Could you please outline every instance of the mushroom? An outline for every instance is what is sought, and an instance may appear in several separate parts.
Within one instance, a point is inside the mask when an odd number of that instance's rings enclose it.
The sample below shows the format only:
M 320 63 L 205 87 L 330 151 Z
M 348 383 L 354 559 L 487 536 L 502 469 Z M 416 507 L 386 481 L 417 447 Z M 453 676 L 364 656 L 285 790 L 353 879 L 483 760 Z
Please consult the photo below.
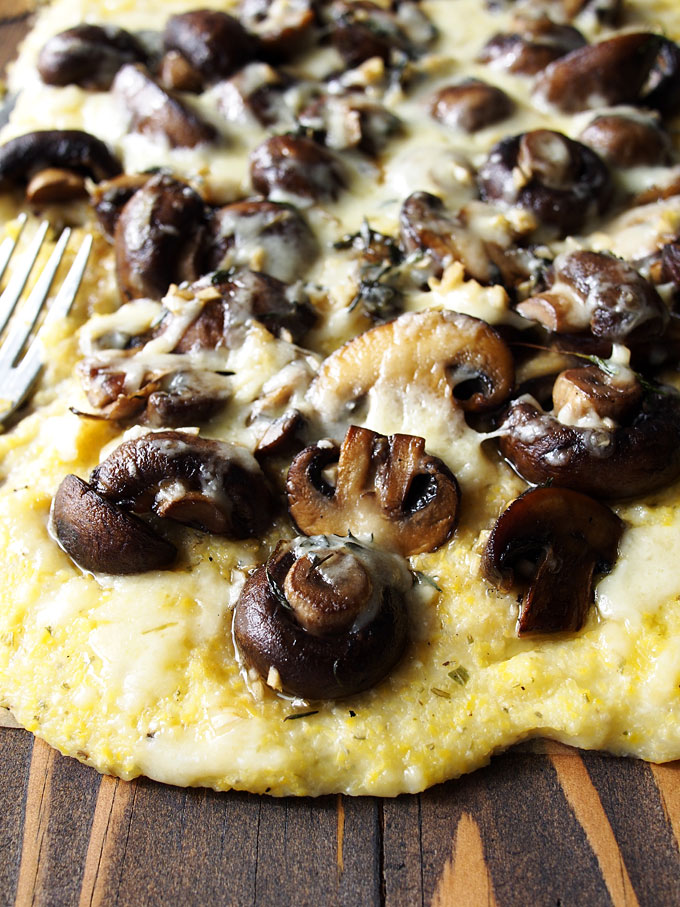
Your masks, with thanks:
M 470 79 L 455 85 L 448 85 L 438 90 L 430 101 L 430 111 L 433 118 L 449 128 L 469 133 L 473 133 L 507 118 L 513 113 L 514 105 L 509 96 L 501 89 L 477 79 Z
M 182 54 L 175 50 L 169 50 L 163 56 L 158 66 L 158 76 L 160 84 L 165 88 L 174 91 L 179 91 L 195 93 L 200 93 L 203 88 L 203 79 L 200 73 L 195 69 L 191 65 Z
M 535 75 L 555 60 L 585 45 L 586 41 L 581 32 L 571 26 L 554 23 L 546 14 L 536 17 L 518 16 L 513 20 L 511 32 L 495 34 L 481 50 L 478 59 L 482 63 L 514 73 L 520 73 L 526 75 Z
M 45 170 L 55 169 L 90 178 L 96 182 L 114 177 L 121 173 L 121 165 L 103 142 L 91 134 L 78 130 L 47 130 L 27 133 L 10 140 L 0 147 L 0 186 L 23 185 L 29 183 Z
M 590 148 L 557 132 L 541 129 L 504 139 L 493 147 L 486 161 L 479 170 L 478 178 L 482 199 L 490 201 L 501 201 L 527 209 L 535 215 L 539 227 L 548 232 L 562 236 L 578 231 L 591 215 L 604 213 L 610 199 L 612 186 L 606 165 Z
M 274 134 L 255 148 L 250 157 L 251 180 L 255 190 L 275 201 L 293 201 L 307 206 L 313 202 L 334 200 L 345 185 L 344 170 L 339 160 L 325 148 L 309 138 Z
M 337 151 L 356 148 L 373 157 L 381 152 L 391 136 L 399 132 L 402 126 L 401 120 L 383 106 L 368 100 L 357 92 L 346 96 L 324 95 L 315 99 L 302 110 L 298 117 L 299 123 L 307 129 L 311 130 L 316 140 Z
M 128 64 L 120 69 L 113 82 L 112 91 L 131 115 L 132 130 L 152 138 L 164 138 L 171 148 L 193 148 L 199 145 L 214 142 L 217 137 L 217 132 L 213 126 L 202 119 L 186 104 L 171 92 L 164 89 L 154 80 L 144 66 L 137 64 Z
M 400 434 L 387 437 L 365 428 L 350 426 L 341 447 L 332 442 L 322 441 L 303 450 L 293 461 L 289 469 L 286 487 L 290 514 L 298 528 L 307 535 L 325 534 L 352 535 L 370 534 L 377 545 L 397 552 L 405 556 L 431 551 L 441 546 L 450 537 L 456 526 L 460 493 L 456 479 L 444 462 L 425 453 L 425 442 L 423 438 Z M 324 470 L 337 463 L 337 477 L 333 487 L 324 476 Z
M 206 439 L 175 431 L 158 431 L 122 443 L 93 471 L 90 481 L 94 490 L 108 501 L 138 513 L 153 512 L 160 516 L 184 523 L 205 532 L 225 534 L 234 539 L 260 535 L 269 524 L 273 508 L 271 493 L 257 462 L 245 448 L 229 442 Z
M 214 82 L 227 77 L 255 57 L 255 42 L 237 19 L 221 10 L 196 9 L 185 13 L 172 16 L 167 20 L 163 35 L 164 49 L 178 51 L 196 71 L 208 82 Z
M 664 50 L 664 40 L 661 36 L 646 32 L 638 32 L 620 35 L 604 41 L 577 49 L 550 64 L 538 78 L 535 89 L 537 96 L 564 112 L 572 113 L 594 107 L 611 106 L 622 104 L 638 104 L 649 106 L 644 90 L 659 56 Z M 663 91 L 659 84 L 659 95 Z
M 492 258 L 486 243 L 466 223 L 465 208 L 454 215 L 447 211 L 441 199 L 427 192 L 418 191 L 405 198 L 400 213 L 400 237 L 402 245 L 407 254 L 419 251 L 426 253 L 433 266 L 426 276 L 440 277 L 447 265 L 454 261 L 462 261 L 468 276 L 484 284 L 501 282 L 501 273 Z
M 623 526 L 622 522 L 609 508 L 587 496 L 564 488 L 543 488 L 531 489 L 511 503 L 498 519 L 491 533 L 482 557 L 482 571 L 486 579 L 504 591 L 517 586 L 525 587 L 517 627 L 518 636 L 536 633 L 575 632 L 581 629 L 593 596 L 593 574 L 609 571 L 616 559 Z
M 101 227 L 108 238 L 113 239 L 117 222 L 123 208 L 137 190 L 142 188 L 151 178 L 148 173 L 136 174 L 128 174 L 124 173 L 112 179 L 103 181 L 90 188 L 90 199 Z
M 131 299 L 144 297 L 159 299 L 164 295 L 170 284 L 196 279 L 198 275 L 197 260 L 205 216 L 205 206 L 200 196 L 186 184 L 161 173 L 150 178 L 143 187 L 134 193 L 122 209 L 115 228 L 115 255 L 118 286 L 124 298 Z
M 71 201 L 75 199 L 87 197 L 88 194 L 84 177 L 71 171 L 58 168 L 47 168 L 40 171 L 30 179 L 26 188 L 26 199 L 30 204 L 38 206 Z
M 53 500 L 50 521 L 50 527 L 60 546 L 83 570 L 117 575 L 132 574 L 167 568 L 175 560 L 176 548 L 139 518 L 126 512 L 100 495 L 89 485 L 75 475 L 67 475 L 61 483 Z
M 408 618 L 405 598 L 413 582 L 404 560 L 353 540 L 319 537 L 280 542 L 273 555 L 249 577 L 236 605 L 233 626 L 234 640 L 245 665 L 254 669 L 273 686 L 292 695 L 313 699 L 330 699 L 353 695 L 374 686 L 387 675 L 401 658 L 407 642 Z
M 292 206 L 264 200 L 253 199 L 230 204 L 216 210 L 210 217 L 205 245 L 206 251 L 204 264 L 207 271 L 235 266 L 245 266 L 264 273 L 286 283 L 291 283 L 301 278 L 318 255 L 318 246 L 315 237 L 297 210 Z
M 670 164 L 672 145 L 670 137 L 652 113 L 641 113 L 631 114 L 604 114 L 596 117 L 580 134 L 579 140 L 593 149 L 610 165 L 624 168 Z
M 593 336 L 616 343 L 630 344 L 660 336 L 668 323 L 668 309 L 652 284 L 643 278 L 632 265 L 607 253 L 580 250 L 575 252 L 560 254 L 553 263 L 551 283 L 547 291 L 529 298 L 517 306 L 517 311 L 527 318 L 538 321 L 551 331 L 559 333 L 590 331 Z
M 277 0 L 242 0 L 239 11 L 239 18 L 249 32 L 257 37 L 259 44 L 259 54 L 268 59 L 278 60 L 287 59 L 304 48 L 313 36 L 316 22 L 312 0 L 288 0 L 284 4 Z
M 530 398 L 520 398 L 511 404 L 499 429 L 499 444 L 502 454 L 526 481 L 536 484 L 550 483 L 604 499 L 636 497 L 666 486 L 680 476 L 680 394 L 668 386 L 642 392 L 632 374 L 608 376 L 597 368 L 595 373 L 584 369 L 561 376 L 556 383 L 555 407 L 553 413 L 546 413 Z
M 400 389 L 405 385 L 416 386 L 439 397 L 451 399 L 451 388 L 458 389 L 457 406 L 468 412 L 488 411 L 502 404 L 509 397 L 514 381 L 514 366 L 511 352 L 498 334 L 484 321 L 454 311 L 429 309 L 420 312 L 406 313 L 390 322 L 379 324 L 351 340 L 324 360 L 310 389 L 309 398 L 316 410 L 331 420 L 339 419 L 378 382 Z M 464 398 L 461 392 L 472 389 Z
M 60 86 L 76 84 L 84 88 L 104 91 L 109 89 L 118 70 L 127 63 L 146 62 L 147 54 L 142 46 L 133 35 L 121 28 L 109 25 L 103 26 L 87 24 L 81 24 L 57 34 L 48 40 L 41 50 L 37 62 L 37 68 L 44 83 Z
M 286 91 L 294 84 L 292 77 L 276 70 L 266 62 L 255 61 L 242 68 L 230 78 L 218 83 L 213 90 L 220 113 L 229 122 L 254 126 L 277 127 L 277 131 L 281 131 L 285 128 L 296 129 L 296 124 L 293 110 L 287 102 Z

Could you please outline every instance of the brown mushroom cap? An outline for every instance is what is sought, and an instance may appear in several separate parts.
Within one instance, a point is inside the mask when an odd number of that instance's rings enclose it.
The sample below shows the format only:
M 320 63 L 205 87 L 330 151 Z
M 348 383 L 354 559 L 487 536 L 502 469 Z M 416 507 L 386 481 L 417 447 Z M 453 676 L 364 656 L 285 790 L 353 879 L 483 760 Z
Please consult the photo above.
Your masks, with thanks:
M 250 576 L 237 603 L 234 616 L 234 639 L 246 665 L 255 668 L 263 678 L 268 679 L 272 668 L 277 672 L 283 689 L 290 694 L 311 699 L 325 699 L 345 697 L 375 686 L 398 663 L 407 642 L 408 622 L 404 596 L 411 582 L 404 564 L 394 557 L 369 549 L 355 541 L 315 539 L 305 540 L 334 546 L 299 550 L 296 542 L 281 542 L 270 559 Z M 304 627 L 303 622 L 311 622 L 311 630 Z
M 570 421 L 577 422 L 594 414 L 599 419 L 609 419 L 619 423 L 625 420 L 640 404 L 643 392 L 639 381 L 634 374 L 625 376 L 625 380 L 620 380 L 618 376 L 610 375 L 597 366 L 593 365 L 579 368 L 569 369 L 560 373 L 555 381 L 552 392 L 554 410 L 562 421 L 566 421 L 561 414 L 566 408 L 570 415 Z
M 609 570 L 616 559 L 619 541 L 623 530 L 623 523 L 611 510 L 593 499 L 568 489 L 550 487 L 529 490 L 510 504 L 497 521 L 488 540 L 482 559 L 482 571 L 487 579 L 502 589 L 509 589 L 516 585 L 526 585 L 517 626 L 518 635 L 580 630 L 592 599 L 593 573 Z M 522 575 L 528 561 L 534 563 L 530 576 Z
M 478 58 L 480 62 L 515 73 L 534 75 L 542 70 L 553 61 L 585 45 L 586 41 L 582 34 L 574 27 L 553 22 L 548 16 L 543 15 L 538 18 L 519 16 L 513 22 L 511 31 L 494 35 L 483 47 Z
M 91 486 L 107 500 L 139 513 L 151 511 L 207 532 L 222 533 L 234 538 L 244 538 L 259 534 L 268 526 L 273 509 L 272 497 L 259 465 L 246 449 L 234 444 L 196 437 L 182 432 L 160 431 L 124 442 L 92 472 Z
M 661 392 L 647 392 L 633 415 L 612 430 L 564 424 L 552 414 L 543 412 L 536 404 L 528 400 L 518 400 L 512 403 L 501 427 L 499 443 L 502 454 L 526 481 L 537 484 L 551 482 L 557 486 L 569 488 L 604 499 L 632 497 L 648 493 L 669 484 L 680 475 L 680 395 L 671 388 L 663 388 Z
M 254 149 L 250 157 L 251 180 L 256 191 L 279 200 L 288 200 L 292 197 L 300 203 L 335 199 L 346 182 L 343 168 L 338 158 L 321 145 L 308 138 L 283 135 L 275 135 L 268 138 Z
M 466 411 L 487 411 L 499 406 L 509 397 L 514 383 L 514 366 L 512 354 L 497 332 L 484 321 L 448 310 L 431 309 L 402 315 L 390 322 L 378 325 L 351 340 L 324 360 L 310 389 L 309 398 L 316 410 L 331 419 L 338 419 L 378 382 L 400 388 L 406 385 L 419 387 L 443 398 L 451 399 L 451 386 L 476 384 L 473 394 L 464 399 L 456 399 L 455 404 Z
M 639 103 L 653 67 L 662 49 L 664 39 L 658 35 L 643 32 L 620 35 L 604 41 L 578 49 L 550 64 L 537 80 L 536 89 L 538 96 L 565 112 L 576 112 L 594 107 Z
M 185 13 L 172 16 L 167 21 L 163 35 L 164 49 L 178 51 L 189 63 L 193 69 L 199 72 L 208 81 L 215 81 L 229 76 L 255 56 L 255 42 L 237 19 L 220 10 L 196 9 Z
M 447 127 L 473 133 L 509 117 L 513 112 L 514 104 L 508 95 L 501 89 L 477 79 L 471 79 L 458 84 L 446 86 L 438 90 L 430 101 L 430 110 L 433 118 Z
M 171 148 L 185 147 L 193 148 L 201 144 L 214 142 L 217 137 L 217 131 L 211 124 L 203 120 L 190 107 L 171 92 L 166 90 L 155 81 L 142 64 L 127 64 L 120 69 L 112 85 L 112 91 L 121 101 L 132 117 L 132 127 L 135 131 L 153 138 L 165 138 Z
M 406 556 L 433 550 L 441 546 L 453 533 L 457 521 L 460 492 L 455 476 L 440 459 L 426 454 L 424 438 L 399 434 L 387 437 L 364 428 L 351 425 L 341 446 L 326 441 L 310 446 L 297 455 L 289 469 L 286 487 L 290 514 L 300 530 L 308 535 L 325 534 L 371 534 L 376 544 Z M 323 471 L 337 462 L 337 477 L 334 488 L 323 476 Z
M 89 177 L 96 182 L 114 177 L 121 173 L 121 165 L 103 142 L 91 134 L 78 130 L 43 130 L 24 134 L 8 141 L 0 147 L 0 184 L 26 184 L 35 174 L 48 168 L 67 170 Z
M 612 166 L 627 168 L 646 165 L 652 166 L 670 163 L 672 146 L 670 136 L 660 125 L 657 118 L 652 115 L 630 115 L 608 114 L 597 116 L 581 133 L 578 140 L 590 147 Z
M 54 499 L 51 514 L 51 527 L 60 545 L 79 567 L 87 571 L 119 575 L 138 573 L 166 568 L 174 561 L 176 554 L 175 546 L 161 537 L 139 518 L 126 512 L 100 495 L 89 485 L 75 475 L 67 475 L 61 483 Z
M 560 255 L 554 260 L 550 290 L 527 299 L 517 306 L 517 311 L 525 317 L 538 321 L 550 330 L 559 333 L 565 333 L 589 329 L 593 336 L 618 343 L 633 343 L 662 335 L 669 318 L 668 309 L 652 284 L 643 278 L 632 265 L 607 253 L 580 250 Z
M 312 0 L 289 0 L 283 8 L 274 0 L 242 0 L 239 11 L 239 18 L 249 32 L 257 37 L 259 44 L 258 55 L 264 58 L 277 61 L 286 59 L 306 46 L 313 35 L 316 22 Z
M 88 89 L 108 90 L 118 70 L 127 63 L 145 62 L 147 57 L 145 50 L 133 35 L 119 27 L 81 24 L 61 32 L 49 39 L 40 51 L 37 66 L 42 80 L 47 84 L 61 86 L 76 84 Z
M 488 158 L 479 171 L 478 178 L 482 199 L 490 201 L 500 201 L 527 209 L 535 215 L 539 227 L 562 236 L 579 231 L 590 216 L 603 213 L 609 203 L 612 189 L 608 169 L 597 154 L 588 147 L 557 132 L 541 129 L 504 139 L 492 148 Z
M 115 231 L 116 274 L 120 291 L 126 299 L 144 298 L 161 299 L 170 284 L 198 278 L 195 258 L 205 216 L 205 207 L 201 198 L 189 186 L 163 174 L 158 174 L 146 182 L 143 187 L 134 193 L 123 208 L 117 220 Z

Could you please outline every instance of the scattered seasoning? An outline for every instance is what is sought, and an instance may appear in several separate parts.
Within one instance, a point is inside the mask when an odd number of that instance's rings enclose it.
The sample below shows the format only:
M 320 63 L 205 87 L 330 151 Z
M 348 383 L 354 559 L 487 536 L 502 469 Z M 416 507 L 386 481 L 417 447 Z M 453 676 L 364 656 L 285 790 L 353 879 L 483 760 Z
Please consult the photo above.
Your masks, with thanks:
M 268 565 L 265 568 L 266 577 L 270 591 L 280 605 L 291 612 L 292 609 L 286 598 L 285 594 L 269 570 Z
M 356 712 L 354 712 L 351 708 L 349 711 L 349 715 L 351 718 L 356 717 Z
M 451 697 L 449 692 L 440 688 L 432 687 L 431 689 L 432 693 L 441 698 L 450 699 Z
M 474 643 L 474 638 L 472 635 L 468 634 L 467 637 L 467 641 L 470 645 Z
M 421 584 L 429 585 L 441 593 L 443 591 L 435 581 L 434 579 L 427 574 L 421 571 L 416 570 L 414 573 L 417 582 Z
M 460 665 L 457 668 L 449 672 L 448 675 L 453 681 L 463 687 L 469 680 L 469 672 L 464 666 Z
M 319 710 L 306 711 L 308 712 L 294 713 L 290 714 L 284 717 L 284 721 L 290 720 L 294 720 L 303 718 L 318 714 Z

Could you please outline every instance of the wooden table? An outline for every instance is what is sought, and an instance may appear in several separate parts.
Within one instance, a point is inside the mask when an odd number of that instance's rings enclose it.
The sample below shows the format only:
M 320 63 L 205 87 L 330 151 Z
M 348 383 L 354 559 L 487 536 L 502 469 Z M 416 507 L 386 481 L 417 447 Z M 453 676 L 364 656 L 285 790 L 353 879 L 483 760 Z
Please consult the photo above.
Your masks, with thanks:
M 55 905 L 214 905 L 377 905 L 547 905 L 680 905 L 680 764 L 657 766 L 595 754 L 584 754 L 552 744 L 516 748 L 495 760 L 486 769 L 418 795 L 386 800 L 332 796 L 315 799 L 271 799 L 245 794 L 171 788 L 143 779 L 128 783 L 110 778 L 59 754 L 21 730 L 0 728 L 0 903 Z M 0 24 L 0 71 L 27 27 L 24 18 Z

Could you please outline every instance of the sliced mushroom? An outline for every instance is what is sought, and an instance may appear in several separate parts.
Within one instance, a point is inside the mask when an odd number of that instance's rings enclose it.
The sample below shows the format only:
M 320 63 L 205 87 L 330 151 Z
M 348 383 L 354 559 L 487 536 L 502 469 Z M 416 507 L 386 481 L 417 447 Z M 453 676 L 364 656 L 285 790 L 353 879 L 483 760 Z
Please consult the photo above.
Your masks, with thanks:
M 660 35 L 636 32 L 622 35 L 578 49 L 552 63 L 539 77 L 536 84 L 536 92 L 538 96 L 564 112 L 575 112 L 595 107 L 612 106 L 619 104 L 644 104 L 644 89 L 659 55 L 662 51 L 664 39 Z
M 198 276 L 197 260 L 205 216 L 205 207 L 201 198 L 189 186 L 161 173 L 149 179 L 142 188 L 135 192 L 123 208 L 115 228 L 116 274 L 120 291 L 124 298 L 131 299 L 145 297 L 160 299 L 171 284 L 185 280 L 194 281 Z
M 324 360 L 310 389 L 309 398 L 313 406 L 328 419 L 339 419 L 378 382 L 400 389 L 405 386 L 416 386 L 445 399 L 451 399 L 451 388 L 474 389 L 468 397 L 455 399 L 456 405 L 466 411 L 477 412 L 490 410 L 502 404 L 509 397 L 514 381 L 514 367 L 512 354 L 500 336 L 485 322 L 463 314 L 431 309 L 419 312 L 403 314 L 393 321 L 375 326 L 347 343 Z
M 633 266 L 609 254 L 581 250 L 559 255 L 554 261 L 550 286 L 547 291 L 529 298 L 517 306 L 517 311 L 525 317 L 538 321 L 550 330 L 559 333 L 589 330 L 594 336 L 617 343 L 634 343 L 662 335 L 669 318 L 668 309 L 652 284 L 643 278 Z
M 649 113 L 638 113 L 634 115 L 605 114 L 597 117 L 580 133 L 579 140 L 590 147 L 612 166 L 627 168 L 639 166 L 656 166 L 670 163 L 672 146 L 670 136 L 661 126 L 657 117 Z
M 78 130 L 44 130 L 25 134 L 10 140 L 0 147 L 0 185 L 25 185 L 39 172 L 55 168 L 88 177 L 96 182 L 114 177 L 121 173 L 121 165 L 103 142 L 91 134 Z
M 430 111 L 434 119 L 451 129 L 461 130 L 468 133 L 473 133 L 509 117 L 514 109 L 514 104 L 508 95 L 501 89 L 477 79 L 471 79 L 455 85 L 449 85 L 437 91 L 430 103 Z
M 454 261 L 462 261 L 468 276 L 484 284 L 501 282 L 501 275 L 490 255 L 486 243 L 465 222 L 465 210 L 454 215 L 447 211 L 440 198 L 427 192 L 418 191 L 413 193 L 405 199 L 400 212 L 400 236 L 402 245 L 407 254 L 419 251 L 426 253 L 433 265 L 430 274 L 440 278 L 447 265 Z
M 578 231 L 591 216 L 603 213 L 609 202 L 612 188 L 607 168 L 601 159 L 590 148 L 559 133 L 542 129 L 504 139 L 495 146 L 479 172 L 479 185 L 483 199 L 517 205 L 532 212 L 543 229 L 563 236 Z
M 574 27 L 555 23 L 546 14 L 537 17 L 517 16 L 512 24 L 513 31 L 494 35 L 484 46 L 478 57 L 480 62 L 515 73 L 527 75 L 535 75 L 555 60 L 585 45 L 586 41 L 582 34 Z
M 309 138 L 280 135 L 276 135 L 268 138 L 253 150 L 250 160 L 251 179 L 255 190 L 275 201 L 292 201 L 307 205 L 313 202 L 335 200 L 346 182 L 344 170 L 338 159 L 325 148 Z
M 398 117 L 388 111 L 384 106 L 368 100 L 360 94 L 349 94 L 345 96 L 323 95 L 313 101 L 300 112 L 298 119 L 302 126 L 312 131 L 316 140 L 337 151 L 356 148 L 372 156 L 379 154 L 392 136 L 400 131 L 402 124 Z
M 167 568 L 175 560 L 176 548 L 139 518 L 126 512 L 100 495 L 89 485 L 75 475 L 67 475 L 61 483 L 53 501 L 51 516 L 51 528 L 60 545 L 79 567 L 87 571 L 119 575 L 139 573 Z
M 146 62 L 147 55 L 143 47 L 132 34 L 119 27 L 81 24 L 55 35 L 46 42 L 39 54 L 37 68 L 44 83 L 60 86 L 76 84 L 88 89 L 108 90 L 118 70 L 127 63 Z
M 206 439 L 175 431 L 158 431 L 123 443 L 92 472 L 91 485 L 98 494 L 121 507 L 139 513 L 152 511 L 160 516 L 184 523 L 206 532 L 225 534 L 233 538 L 244 538 L 262 533 L 269 524 L 273 510 L 272 497 L 259 465 L 245 448 L 228 442 Z
M 172 93 L 161 87 L 151 76 L 144 66 L 129 64 L 121 69 L 116 76 L 112 88 L 113 93 L 123 104 L 131 116 L 133 130 L 153 138 L 164 138 L 171 148 L 193 148 L 199 145 L 214 142 L 217 137 L 217 132 L 213 126 L 202 119 L 191 108 Z
M 39 206 L 70 201 L 80 198 L 87 197 L 88 194 L 84 177 L 71 171 L 57 168 L 48 168 L 38 172 L 29 182 L 26 188 L 26 199 L 30 204 Z
M 220 10 L 196 9 L 189 12 L 172 16 L 167 21 L 163 35 L 164 49 L 180 52 L 193 69 L 199 72 L 207 82 L 213 82 L 229 76 L 255 57 L 255 42 L 237 19 Z
M 194 68 L 182 54 L 175 50 L 169 50 L 163 56 L 158 67 L 158 76 L 160 84 L 166 89 L 173 91 L 179 91 L 197 93 L 201 92 L 203 88 L 203 79 L 200 72 Z
M 374 686 L 387 675 L 401 658 L 407 642 L 408 621 L 405 597 L 413 581 L 402 559 L 351 540 L 321 537 L 281 542 L 272 556 L 250 576 L 236 605 L 234 617 L 234 639 L 245 664 L 271 683 L 290 694 L 311 699 L 331 699 L 352 695 Z
M 376 544 L 405 556 L 435 550 L 449 538 L 456 526 L 460 493 L 455 477 L 441 459 L 426 454 L 424 438 L 400 434 L 387 437 L 364 428 L 350 426 L 341 447 L 326 440 L 307 448 L 294 459 L 288 472 L 287 489 L 289 511 L 298 528 L 307 535 L 325 534 L 354 535 L 371 534 Z M 333 487 L 324 477 L 324 470 L 337 463 L 337 478 Z
M 560 412 L 546 413 L 532 399 L 518 399 L 511 404 L 500 429 L 499 443 L 502 454 L 526 481 L 536 484 L 550 483 L 604 499 L 627 498 L 645 494 L 672 483 L 680 474 L 680 395 L 670 387 L 642 394 L 637 406 L 632 406 L 627 392 L 613 393 L 617 404 L 615 410 L 622 413 L 620 422 L 606 422 L 597 415 L 598 407 L 606 406 L 604 386 L 612 383 L 603 378 L 598 381 L 582 382 L 578 390 L 581 400 L 576 410 L 583 406 L 583 397 L 588 394 L 596 398 L 590 408 L 595 417 L 579 418 L 577 414 L 571 414 L 577 424 L 567 424 L 559 419 Z M 633 388 L 630 397 L 638 396 Z
M 482 570 L 486 578 L 501 589 L 508 590 L 516 586 L 525 587 L 517 628 L 518 635 L 522 636 L 534 633 L 575 632 L 581 629 L 593 597 L 593 573 L 609 571 L 616 559 L 624 524 L 609 508 L 582 494 L 562 488 L 538 488 L 527 492 L 511 503 L 496 522 L 482 557 Z
M 206 241 L 205 270 L 214 270 L 237 266 L 244 266 L 267 274 L 286 283 L 292 283 L 302 278 L 319 253 L 315 237 L 300 214 L 294 207 L 265 200 L 248 200 L 228 205 L 216 210 L 210 219 Z

